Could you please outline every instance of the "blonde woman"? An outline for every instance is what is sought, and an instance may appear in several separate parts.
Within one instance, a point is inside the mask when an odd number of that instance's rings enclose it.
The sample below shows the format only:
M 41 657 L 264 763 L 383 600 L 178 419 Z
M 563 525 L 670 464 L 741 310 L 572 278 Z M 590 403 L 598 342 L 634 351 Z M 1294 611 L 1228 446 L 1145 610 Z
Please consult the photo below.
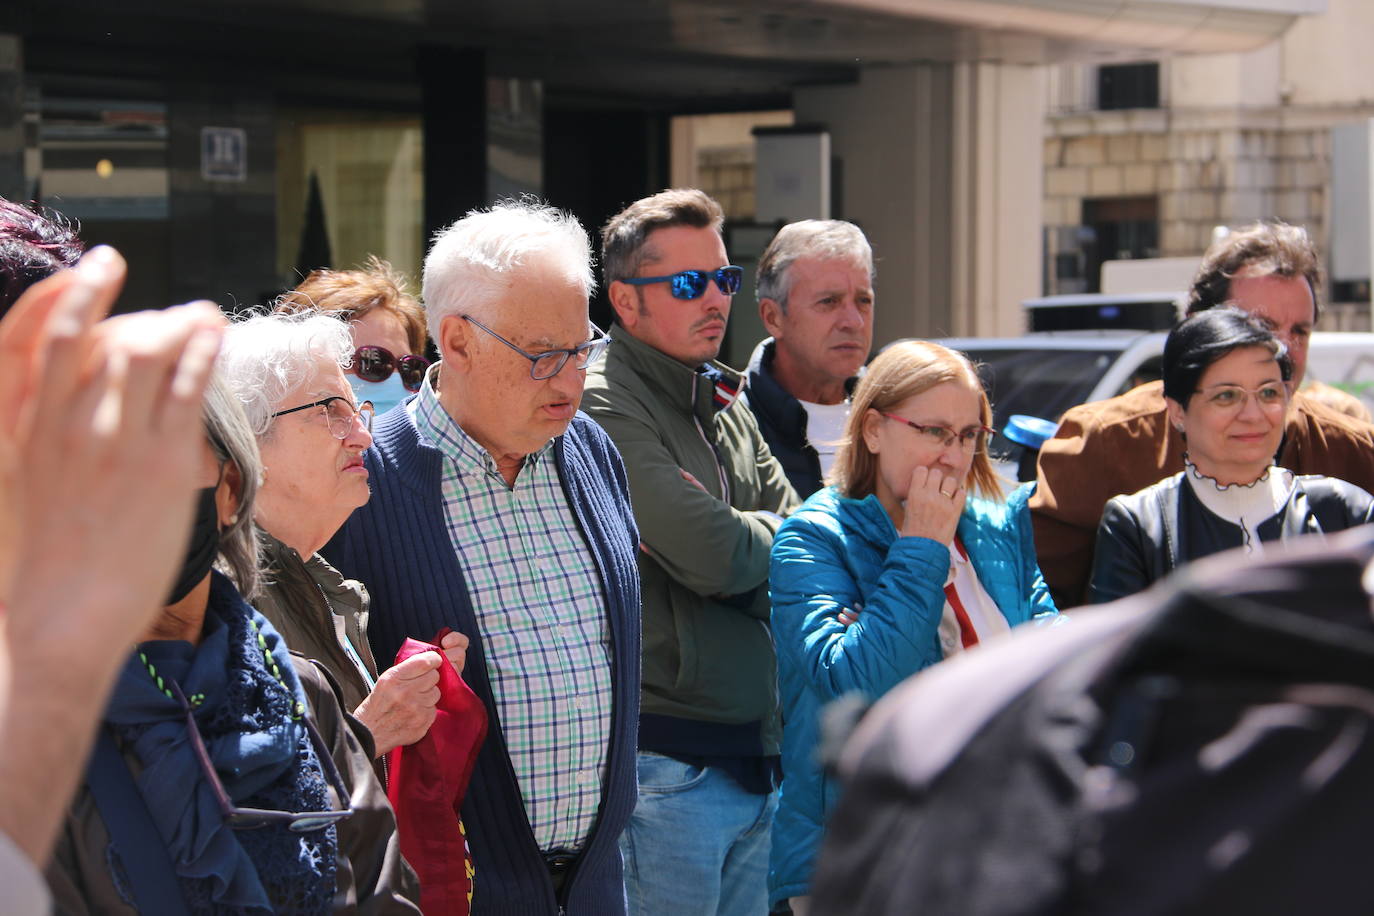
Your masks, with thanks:
M 814 494 L 781 528 L 772 547 L 770 587 L 784 717 L 783 782 L 771 847 L 770 900 L 791 899 L 794 912 L 805 912 L 808 886 L 826 812 L 833 806 L 835 790 L 815 761 L 820 708 L 828 701 L 855 690 L 875 700 L 910 675 L 1031 618 L 1056 613 L 1036 561 L 1024 489 L 1004 501 L 986 450 L 992 409 L 972 365 L 962 354 L 928 342 L 901 342 L 878 355 L 855 390 L 846 430 L 829 486 Z

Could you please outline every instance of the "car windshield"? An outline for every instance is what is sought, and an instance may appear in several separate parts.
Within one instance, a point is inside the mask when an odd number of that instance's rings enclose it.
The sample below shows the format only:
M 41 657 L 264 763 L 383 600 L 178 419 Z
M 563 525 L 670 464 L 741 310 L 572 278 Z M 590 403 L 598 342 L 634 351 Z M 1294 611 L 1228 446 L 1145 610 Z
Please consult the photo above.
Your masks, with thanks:
M 989 446 L 994 455 L 1006 454 L 1015 446 L 1000 433 L 1010 415 L 1025 414 L 1057 422 L 1066 410 L 1087 400 L 1093 389 L 1121 353 L 1121 349 L 978 348 L 969 346 L 963 350 L 975 364 L 992 401 L 994 417 L 993 427 L 999 431 Z

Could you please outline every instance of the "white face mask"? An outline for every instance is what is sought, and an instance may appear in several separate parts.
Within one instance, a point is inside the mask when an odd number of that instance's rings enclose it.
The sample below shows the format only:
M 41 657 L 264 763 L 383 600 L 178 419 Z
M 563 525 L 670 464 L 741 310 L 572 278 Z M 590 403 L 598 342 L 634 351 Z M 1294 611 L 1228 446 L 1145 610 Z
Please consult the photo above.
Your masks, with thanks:
M 375 414 L 379 416 L 402 402 L 412 393 L 405 388 L 399 371 L 394 371 L 388 378 L 380 382 L 369 382 L 354 376 L 347 376 L 359 405 L 364 401 L 370 401 L 373 405 Z

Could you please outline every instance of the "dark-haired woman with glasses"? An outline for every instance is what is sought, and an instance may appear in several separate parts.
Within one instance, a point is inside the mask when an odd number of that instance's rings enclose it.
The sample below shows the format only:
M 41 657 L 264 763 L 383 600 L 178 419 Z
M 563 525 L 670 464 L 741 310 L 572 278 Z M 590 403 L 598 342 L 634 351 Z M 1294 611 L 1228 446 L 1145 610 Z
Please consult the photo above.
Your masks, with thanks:
M 1273 463 L 1282 441 L 1290 393 L 1291 363 L 1275 334 L 1253 316 L 1237 308 L 1223 307 L 1202 311 L 1178 325 L 1166 340 L 1163 357 L 1163 381 L 1169 421 L 1183 434 L 1185 470 L 1136 493 L 1109 500 L 1099 527 L 1089 592 L 1091 601 L 1105 602 L 1136 593 L 1188 561 L 1235 547 L 1253 553 L 1300 535 L 1338 531 L 1374 520 L 1374 497 L 1351 483 L 1317 475 L 1299 476 Z
M 361 742 L 352 730 L 323 672 L 290 651 L 273 626 L 243 600 L 259 583 L 258 554 L 252 518 L 262 467 L 251 431 L 233 395 L 217 379 L 206 392 L 206 439 L 200 497 L 185 558 L 162 614 L 130 655 L 113 691 L 85 784 L 71 808 L 47 875 L 58 913 L 417 913 L 418 888 L 399 851 L 392 811 Z
M 427 336 L 424 312 L 410 291 L 407 279 L 387 262 L 371 255 L 363 267 L 353 270 L 313 270 L 302 283 L 279 299 L 275 309 L 284 312 L 316 311 L 336 315 L 347 323 L 353 339 L 353 355 L 346 372 L 358 403 L 370 402 L 379 416 L 419 390 L 425 369 L 431 364 L 426 355 Z
M 810 497 L 781 527 L 772 547 L 769 584 L 784 717 L 782 788 L 773 833 L 769 882 L 770 902 L 791 899 L 794 912 L 805 912 L 810 877 L 825 818 L 837 791 L 816 762 L 820 709 L 829 701 L 853 691 L 875 700 L 908 676 L 1033 618 L 1057 613 L 1036 563 L 1024 489 L 1005 501 L 986 449 L 992 410 L 974 368 L 962 354 L 929 342 L 901 342 L 888 347 L 874 360 L 854 391 L 849 418 L 828 486 Z
M 358 404 L 343 373 L 351 352 L 348 327 L 337 318 L 313 312 L 254 314 L 232 323 L 225 336 L 218 369 L 244 409 L 262 455 L 266 474 L 255 504 L 255 521 L 262 532 L 269 580 L 253 602 L 296 650 L 324 664 L 340 686 L 345 706 L 371 731 L 378 759 L 397 746 L 413 744 L 427 733 L 436 715 L 439 655 L 427 652 L 392 667 L 390 657 L 377 664 L 367 639 L 368 598 L 362 584 L 341 575 L 318 553 L 354 511 L 371 496 L 362 454 L 371 443 L 372 408 L 365 402 Z M 468 639 L 455 632 L 442 645 L 461 674 Z

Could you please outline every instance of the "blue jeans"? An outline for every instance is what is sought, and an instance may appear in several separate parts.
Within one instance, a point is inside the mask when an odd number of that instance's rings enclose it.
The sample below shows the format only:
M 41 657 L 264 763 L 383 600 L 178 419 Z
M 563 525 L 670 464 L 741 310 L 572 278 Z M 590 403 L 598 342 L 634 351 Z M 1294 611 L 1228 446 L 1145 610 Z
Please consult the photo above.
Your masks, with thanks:
M 693 766 L 659 754 L 644 752 L 638 754 L 639 800 L 621 841 L 629 916 L 764 916 L 768 913 L 767 878 L 771 826 L 777 803 L 777 792 L 759 796 L 745 791 L 731 776 L 715 768 Z

